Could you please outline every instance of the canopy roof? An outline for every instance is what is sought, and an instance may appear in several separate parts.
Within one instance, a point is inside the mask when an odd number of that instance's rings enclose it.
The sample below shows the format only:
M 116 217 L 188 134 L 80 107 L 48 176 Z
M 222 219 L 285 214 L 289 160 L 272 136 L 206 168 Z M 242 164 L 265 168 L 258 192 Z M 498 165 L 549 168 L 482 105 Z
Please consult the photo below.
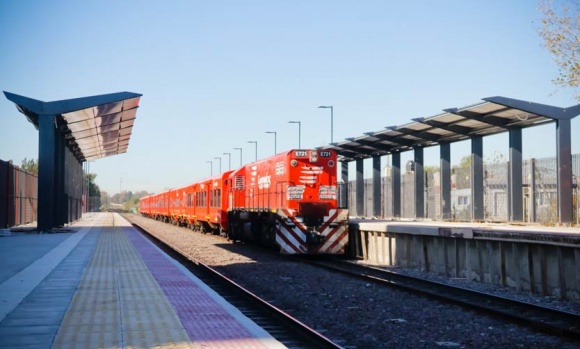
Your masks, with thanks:
M 7 98 L 16 104 L 19 111 L 24 114 L 31 123 L 38 129 L 39 123 L 39 115 L 54 115 L 56 124 L 66 136 L 67 146 L 80 161 L 92 160 L 123 153 L 127 151 L 132 130 L 140 100 L 141 94 L 129 92 L 122 92 L 104 95 L 50 102 L 44 102 L 10 93 L 4 92 Z
M 571 119 L 580 114 L 580 104 L 570 108 L 559 108 L 502 97 L 483 98 L 484 102 L 466 107 L 446 109 L 444 113 L 429 117 L 412 119 L 414 122 L 399 126 L 390 126 L 376 132 L 367 132 L 364 136 L 348 138 L 343 142 L 331 144 L 328 148 L 336 151 L 346 161 L 378 155 L 384 155 L 406 150 L 415 147 L 424 147 L 438 144 L 455 142 L 473 137 L 491 135 L 507 131 L 511 128 L 523 128 L 542 124 L 562 119 Z

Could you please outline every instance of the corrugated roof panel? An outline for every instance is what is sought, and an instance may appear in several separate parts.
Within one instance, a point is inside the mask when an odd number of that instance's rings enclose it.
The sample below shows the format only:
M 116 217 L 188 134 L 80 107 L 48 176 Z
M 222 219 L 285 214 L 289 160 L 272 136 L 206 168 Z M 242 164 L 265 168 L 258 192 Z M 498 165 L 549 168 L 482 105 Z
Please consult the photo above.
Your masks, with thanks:
M 428 146 L 443 142 L 453 142 L 467 139 L 471 136 L 485 136 L 505 132 L 511 127 L 526 127 L 542 123 L 554 121 L 554 116 L 550 118 L 517 108 L 509 107 L 489 101 L 480 103 L 461 108 L 446 109 L 444 113 L 425 118 L 413 119 L 417 122 L 394 127 L 390 127 L 374 132 L 368 132 L 363 136 L 356 138 L 351 138 L 345 142 L 335 144 L 329 148 L 336 150 L 339 155 L 347 159 L 354 159 L 358 157 L 368 157 L 369 155 L 391 153 L 389 152 L 406 150 L 416 146 Z M 495 97 L 493 101 L 502 100 L 503 97 Z

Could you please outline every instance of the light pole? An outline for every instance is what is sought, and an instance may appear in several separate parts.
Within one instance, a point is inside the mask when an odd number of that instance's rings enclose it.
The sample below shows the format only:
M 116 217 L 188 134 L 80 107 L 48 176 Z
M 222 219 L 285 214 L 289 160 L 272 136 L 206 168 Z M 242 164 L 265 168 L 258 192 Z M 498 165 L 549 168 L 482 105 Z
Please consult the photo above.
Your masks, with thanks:
M 210 164 L 210 176 L 213 176 L 213 161 L 207 161 L 205 162 Z
M 240 166 L 241 168 L 243 163 L 242 158 L 242 148 L 232 148 L 235 150 L 239 150 L 240 152 Z
M 222 173 L 221 168 L 221 157 L 214 157 L 214 159 L 218 159 L 219 161 L 219 172 L 217 173 L 221 174 Z
M 231 153 L 227 152 L 223 153 L 223 155 L 228 155 L 228 171 L 231 170 Z
M 299 134 L 298 136 L 299 140 L 299 145 L 298 149 L 301 149 L 301 122 L 299 121 L 290 121 L 287 123 L 291 123 L 298 124 Z
M 320 106 L 317 108 L 322 108 L 324 109 L 329 108 L 331 111 L 331 142 L 330 142 L 332 145 L 333 141 L 333 106 Z
M 255 141 L 248 141 L 248 143 L 254 143 L 255 145 L 255 160 L 256 162 L 258 157 L 257 148 L 258 147 L 257 144 L 259 142 Z
M 278 154 L 277 153 L 277 132 L 275 131 L 267 131 L 264 133 L 273 134 L 274 134 L 274 155 Z

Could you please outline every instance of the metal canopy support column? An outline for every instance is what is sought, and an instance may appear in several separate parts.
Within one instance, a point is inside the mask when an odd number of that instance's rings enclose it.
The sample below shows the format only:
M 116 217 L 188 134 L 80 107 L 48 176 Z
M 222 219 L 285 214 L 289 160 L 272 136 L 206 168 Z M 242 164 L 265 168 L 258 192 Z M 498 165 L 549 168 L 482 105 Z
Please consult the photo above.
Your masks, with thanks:
M 400 170 L 401 164 L 401 157 L 399 152 L 393 152 L 392 155 L 392 197 L 393 217 L 401 217 L 401 174 Z
M 471 200 L 472 198 L 471 207 L 471 214 L 472 220 L 484 220 L 484 180 L 483 157 L 483 139 L 481 136 L 471 137 Z
M 54 204 L 56 198 L 55 187 L 56 177 L 55 179 L 56 165 L 55 160 L 57 156 L 56 142 L 57 132 L 55 126 L 55 115 L 38 115 L 39 142 L 39 159 L 38 188 L 37 227 L 39 232 L 49 230 L 56 226 L 55 222 L 56 208 Z
M 573 197 L 572 192 L 573 188 L 572 179 L 572 167 L 571 144 L 571 119 L 563 119 L 556 122 L 556 130 L 557 142 L 556 146 L 557 150 L 557 167 L 558 206 L 559 220 L 560 224 L 568 225 L 572 223 L 573 213 Z
M 348 162 L 344 161 L 342 162 L 341 163 L 341 175 L 342 183 L 341 194 L 340 198 L 339 207 L 344 208 L 348 208 L 349 188 L 349 179 Z
M 382 217 L 381 210 L 381 175 L 380 170 L 381 162 L 381 158 L 379 155 L 373 156 L 373 217 Z
M 81 194 L 75 188 L 74 181 L 79 180 L 76 188 L 79 188 L 82 176 L 81 163 L 88 160 L 119 154 L 126 152 L 141 94 L 122 92 L 103 95 L 48 102 L 41 101 L 7 92 L 3 92 L 7 99 L 15 103 L 18 109 L 39 131 L 39 161 L 37 221 L 39 231 L 46 231 L 65 224 L 81 215 L 73 213 L 72 202 L 77 201 L 76 208 L 80 207 Z M 86 134 L 89 130 L 81 127 L 81 121 L 87 121 L 87 125 L 99 125 L 91 129 L 90 135 Z M 106 142 L 103 142 L 103 134 L 107 135 Z M 71 128 L 71 123 L 77 126 Z M 76 142 L 82 138 L 83 142 Z M 115 114 L 114 118 L 108 117 Z
M 68 223 L 68 215 L 66 203 L 65 186 L 65 137 L 57 126 L 55 143 L 56 151 L 56 157 L 55 162 L 56 166 L 55 171 L 55 177 L 56 187 L 55 194 L 57 197 L 55 204 L 56 208 L 55 217 L 56 226 L 62 226 Z
M 356 215 L 360 217 L 365 216 L 364 207 L 364 185 L 363 168 L 364 166 L 362 157 L 356 160 Z
M 536 161 L 533 157 L 530 161 L 530 176 L 529 191 L 529 195 L 530 205 L 529 203 L 530 211 L 530 221 L 532 222 L 536 222 L 537 215 L 536 212 L 535 188 L 536 184 L 535 177 L 536 179 Z
M 441 218 L 445 220 L 451 218 L 451 166 L 450 162 L 451 152 L 451 147 L 450 143 L 444 143 L 440 145 L 440 165 L 441 169 L 440 176 L 440 188 L 441 194 L 440 198 L 441 204 Z
M 414 168 L 415 190 L 415 214 L 416 218 L 425 218 L 424 205 L 424 169 L 423 165 L 424 161 L 424 149 L 421 147 L 414 147 Z
M 523 209 L 522 170 L 522 128 L 514 128 L 509 130 L 509 178 L 510 188 L 509 192 L 510 200 L 510 211 L 511 215 L 509 218 L 510 221 L 523 221 Z
M 518 109 L 523 111 L 545 116 L 556 121 L 557 153 L 558 210 L 559 220 L 560 224 L 570 224 L 572 220 L 573 205 L 572 190 L 571 144 L 571 120 L 580 114 L 580 104 L 566 108 L 562 108 L 497 96 L 495 97 L 484 98 L 484 100 Z M 520 148 L 520 158 L 521 156 L 521 146 Z M 510 143 L 511 141 L 511 132 L 510 134 Z M 513 182 L 511 187 L 515 186 Z

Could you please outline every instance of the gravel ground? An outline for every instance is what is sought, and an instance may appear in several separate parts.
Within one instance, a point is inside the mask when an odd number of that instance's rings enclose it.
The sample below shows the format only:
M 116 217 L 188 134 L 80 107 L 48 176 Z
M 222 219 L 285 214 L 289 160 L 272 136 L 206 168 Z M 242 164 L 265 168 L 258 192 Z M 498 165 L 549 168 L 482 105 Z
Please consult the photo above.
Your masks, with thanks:
M 580 342 L 573 343 L 557 337 L 549 336 L 493 318 L 486 317 L 463 308 L 372 284 L 270 254 L 252 246 L 231 243 L 222 238 L 202 234 L 135 215 L 127 215 L 131 220 L 175 248 L 204 263 L 213 267 L 245 287 L 346 348 L 580 348 Z M 513 297 L 580 313 L 580 304 L 561 302 L 550 298 L 534 297 L 483 284 L 464 283 L 467 287 Z M 398 269 L 399 272 L 426 275 L 415 271 Z M 426 277 L 444 281 L 441 277 L 429 275 Z M 457 284 L 462 282 L 454 279 L 451 283 Z

